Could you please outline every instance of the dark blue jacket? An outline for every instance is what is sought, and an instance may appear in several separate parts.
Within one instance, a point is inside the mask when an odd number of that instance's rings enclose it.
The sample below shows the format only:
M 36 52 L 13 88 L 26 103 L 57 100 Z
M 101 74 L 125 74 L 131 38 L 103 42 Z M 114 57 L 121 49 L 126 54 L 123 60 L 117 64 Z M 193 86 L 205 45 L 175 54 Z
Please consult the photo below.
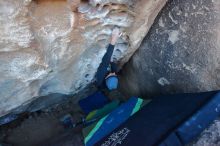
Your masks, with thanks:
M 109 44 L 109 45 L 105 54 L 102 59 L 102 61 L 99 67 L 98 68 L 96 75 L 96 81 L 95 83 L 98 88 L 103 88 L 105 86 L 104 82 L 105 78 L 109 72 L 117 72 L 117 65 L 115 63 L 111 62 L 111 58 L 114 50 L 114 45 Z M 110 66 L 110 70 L 108 69 Z

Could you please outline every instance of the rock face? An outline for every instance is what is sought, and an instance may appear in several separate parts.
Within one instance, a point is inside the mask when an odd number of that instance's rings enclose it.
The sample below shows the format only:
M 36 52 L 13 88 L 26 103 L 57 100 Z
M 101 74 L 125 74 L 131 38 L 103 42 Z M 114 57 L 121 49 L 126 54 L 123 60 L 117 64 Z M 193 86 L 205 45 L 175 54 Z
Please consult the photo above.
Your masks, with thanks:
M 164 94 L 180 92 L 194 92 L 216 90 L 220 89 L 220 78 L 219 74 L 220 60 L 220 0 L 173 0 L 168 2 L 156 20 L 148 34 L 144 40 L 140 48 L 126 65 L 122 72 L 121 80 L 122 82 L 122 90 L 130 96 L 135 95 L 143 97 L 151 97 L 160 94 Z
M 97 69 L 106 50 L 106 46 L 110 37 L 113 26 L 119 26 L 122 31 L 126 32 L 116 46 L 113 59 L 120 63 L 121 65 L 125 63 L 136 50 L 139 46 L 148 31 L 160 9 L 164 6 L 167 0 L 92 0 L 88 1 L 72 0 L 15 0 L 0 0 L 0 75 L 0 117 L 17 108 L 22 105 L 25 105 L 33 101 L 38 97 L 47 95 L 51 93 L 73 94 L 80 91 L 93 81 Z
M 201 134 L 199 138 L 191 144 L 187 145 L 190 146 L 219 146 L 220 144 L 220 140 L 219 142 L 220 136 L 220 123 L 219 119 L 215 121 L 214 122 L 209 128 L 208 128 L 203 132 Z

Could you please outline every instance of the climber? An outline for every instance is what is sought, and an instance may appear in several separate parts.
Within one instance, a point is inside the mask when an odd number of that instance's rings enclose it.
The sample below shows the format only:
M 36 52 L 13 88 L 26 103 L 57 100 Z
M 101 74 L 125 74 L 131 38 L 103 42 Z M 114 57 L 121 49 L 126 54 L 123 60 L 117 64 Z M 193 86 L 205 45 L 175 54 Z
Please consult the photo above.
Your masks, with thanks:
M 78 102 L 80 107 L 85 114 L 87 115 L 91 112 L 95 110 L 99 109 L 108 104 L 109 102 L 117 100 L 121 98 L 123 96 L 115 89 L 117 89 L 119 80 L 118 81 L 117 70 L 117 66 L 115 62 L 111 62 L 114 49 L 114 47 L 118 39 L 121 35 L 119 28 L 115 27 L 112 32 L 112 34 L 111 39 L 106 52 L 102 59 L 102 61 L 97 71 L 96 76 L 95 75 L 96 80 L 93 84 L 97 87 L 98 91 L 91 95 L 83 99 Z M 61 120 L 63 124 L 66 127 L 74 127 L 78 125 L 78 123 L 83 124 L 81 125 L 86 125 L 92 121 L 85 121 L 83 118 L 81 122 L 76 123 L 72 123 L 71 116 L 64 116 Z M 91 120 L 93 121 L 94 119 Z
M 116 72 L 117 74 L 117 67 L 116 63 L 112 62 L 111 61 L 112 55 L 114 50 L 114 46 L 116 43 L 121 34 L 118 27 L 117 29 L 117 27 L 113 29 L 111 40 L 109 45 L 108 46 L 107 50 L 103 58 L 102 59 L 102 63 L 100 65 L 96 74 L 96 83 L 95 81 L 96 86 L 100 89 L 107 87 L 107 89 L 111 91 L 112 90 L 117 89 L 118 85 L 118 78 Z M 105 83 L 104 81 L 105 79 Z
M 102 107 L 111 101 L 117 99 L 122 100 L 123 96 L 117 91 L 118 85 L 119 80 L 117 74 L 117 67 L 116 63 L 112 62 L 111 63 L 112 55 L 114 50 L 114 46 L 121 35 L 119 28 L 115 27 L 112 32 L 112 34 L 111 39 L 106 52 L 102 59 L 102 61 L 98 69 L 95 77 L 96 77 L 95 85 L 98 89 L 98 92 L 95 93 L 79 101 L 79 104 L 82 110 L 87 114 L 92 111 L 98 109 Z

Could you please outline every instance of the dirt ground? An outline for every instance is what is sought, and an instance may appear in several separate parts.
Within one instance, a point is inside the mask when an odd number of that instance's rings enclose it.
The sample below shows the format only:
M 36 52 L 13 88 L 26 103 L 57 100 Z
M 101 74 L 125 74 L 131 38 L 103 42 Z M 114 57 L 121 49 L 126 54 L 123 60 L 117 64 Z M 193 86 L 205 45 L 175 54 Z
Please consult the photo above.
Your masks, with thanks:
M 62 105 L 52 108 L 52 109 L 39 112 L 37 112 L 30 114 L 25 114 L 21 116 L 22 117 L 18 119 L 7 125 L 1 126 L 0 129 L 0 141 L 6 144 L 18 146 L 47 146 L 51 145 L 56 146 L 54 145 L 61 146 L 68 146 L 70 145 L 75 146 L 79 146 L 83 145 L 83 139 L 80 128 L 74 129 L 65 129 L 61 123 L 60 118 L 69 113 L 73 116 L 73 120 L 77 122 L 81 119 L 82 115 L 77 109 L 78 109 L 77 105 L 74 105 L 70 103 L 71 104 Z M 73 107 L 75 108 L 70 108 Z

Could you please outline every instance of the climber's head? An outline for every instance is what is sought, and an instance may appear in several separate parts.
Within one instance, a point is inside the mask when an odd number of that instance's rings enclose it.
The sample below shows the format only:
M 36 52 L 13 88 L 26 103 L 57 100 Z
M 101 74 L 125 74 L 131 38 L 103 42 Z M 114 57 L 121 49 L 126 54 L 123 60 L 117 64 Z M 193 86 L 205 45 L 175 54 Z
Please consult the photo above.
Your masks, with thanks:
M 118 78 L 116 74 L 115 73 L 111 73 L 106 77 L 105 81 L 106 85 L 109 90 L 113 90 L 117 89 L 118 85 Z

